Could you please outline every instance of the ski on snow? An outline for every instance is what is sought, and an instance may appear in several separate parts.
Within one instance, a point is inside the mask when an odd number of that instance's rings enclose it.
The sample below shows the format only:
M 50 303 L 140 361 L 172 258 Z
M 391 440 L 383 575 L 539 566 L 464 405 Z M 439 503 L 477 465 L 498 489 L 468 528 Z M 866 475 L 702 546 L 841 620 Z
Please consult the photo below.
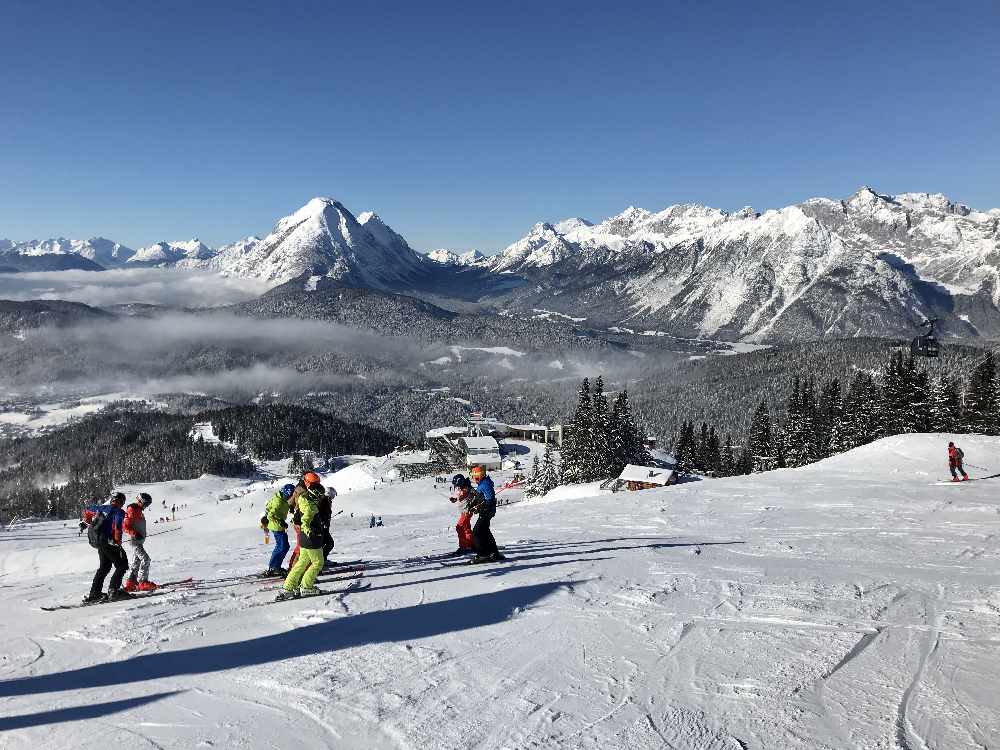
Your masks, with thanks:
M 324 590 L 321 594 L 315 595 L 295 597 L 279 600 L 274 600 L 262 602 L 259 606 L 263 606 L 291 602 L 299 602 L 311 599 L 320 599 L 325 596 L 337 595 L 364 590 L 372 585 L 367 582 L 362 584 L 360 574 L 345 586 L 334 590 Z
M 344 571 L 345 573 L 349 572 L 352 574 L 339 577 L 332 577 L 328 575 L 327 577 L 319 576 L 316 583 L 334 583 L 342 581 L 352 581 L 361 577 L 364 573 L 364 569 L 352 571 Z M 284 586 L 284 579 L 276 578 L 271 584 L 260 587 L 260 591 L 271 591 Z
M 133 594 L 129 599 L 104 599 L 92 602 L 80 602 L 72 604 L 57 605 L 48 607 L 44 606 L 40 607 L 41 610 L 48 612 L 111 604 L 135 602 L 172 593 L 176 593 L 176 591 L 161 591 L 157 590 L 149 593 Z

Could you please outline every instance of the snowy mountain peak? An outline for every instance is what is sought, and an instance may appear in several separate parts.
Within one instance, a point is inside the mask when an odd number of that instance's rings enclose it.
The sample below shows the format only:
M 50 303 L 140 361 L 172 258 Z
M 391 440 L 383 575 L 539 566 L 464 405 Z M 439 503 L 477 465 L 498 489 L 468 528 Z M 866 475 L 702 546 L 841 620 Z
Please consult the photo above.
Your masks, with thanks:
M 474 250 L 464 251 L 455 251 L 447 249 L 438 249 L 427 252 L 427 257 L 431 260 L 443 265 L 456 266 L 469 266 L 478 264 L 486 259 L 484 255 L 478 251 Z
M 132 249 L 111 240 L 101 237 L 95 237 L 85 240 L 68 239 L 62 237 L 44 240 L 34 240 L 18 243 L 11 242 L 5 248 L 0 242 L 0 252 L 4 252 L 27 256 L 60 255 L 76 255 L 91 261 L 105 268 L 117 267 L 125 263 L 135 253 Z

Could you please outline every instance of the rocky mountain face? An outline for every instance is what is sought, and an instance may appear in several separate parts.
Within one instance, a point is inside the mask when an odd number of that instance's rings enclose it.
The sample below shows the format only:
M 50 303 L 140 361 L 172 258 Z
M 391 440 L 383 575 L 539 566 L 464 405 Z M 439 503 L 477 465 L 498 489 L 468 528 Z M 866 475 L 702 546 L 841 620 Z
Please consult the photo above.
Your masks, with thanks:
M 887 196 L 865 187 L 843 202 L 822 198 L 759 214 L 748 207 L 732 213 L 694 204 L 672 206 L 657 213 L 633 207 L 595 226 L 579 220 L 534 226 L 528 235 L 499 253 L 489 265 L 495 273 L 520 275 L 530 281 L 504 296 L 501 303 L 510 309 L 530 306 L 587 318 L 586 324 L 656 330 L 682 336 L 757 341 L 791 341 L 865 335 L 906 335 L 925 317 L 940 317 L 944 332 L 965 336 L 1000 335 L 1000 209 L 978 212 L 941 196 L 919 193 Z
M 216 252 L 196 238 L 191 240 L 180 242 L 169 242 L 161 241 L 147 247 L 141 248 L 127 261 L 130 266 L 171 266 L 188 264 L 192 263 L 196 265 L 215 256 Z

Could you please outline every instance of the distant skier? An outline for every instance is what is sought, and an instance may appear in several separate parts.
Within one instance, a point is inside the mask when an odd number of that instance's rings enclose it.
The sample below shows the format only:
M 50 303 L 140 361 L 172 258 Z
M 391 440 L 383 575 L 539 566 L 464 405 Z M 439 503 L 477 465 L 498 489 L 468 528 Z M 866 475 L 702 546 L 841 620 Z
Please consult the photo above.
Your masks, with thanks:
M 952 442 L 948 442 L 948 455 L 949 467 L 953 482 L 959 482 L 958 473 L 962 475 L 962 481 L 968 480 L 969 476 L 965 471 L 963 466 L 964 456 L 963 450 Z
M 370 528 L 375 528 L 376 524 L 376 519 L 375 515 L 371 515 L 370 520 Z
M 88 505 L 85 510 L 84 520 L 88 525 L 88 542 L 98 551 L 100 563 L 93 580 L 90 593 L 82 600 L 86 602 L 97 602 L 109 599 L 114 600 L 131 598 L 131 594 L 121 588 L 122 580 L 128 567 L 127 557 L 121 546 L 123 525 L 125 516 L 123 509 L 126 499 L 123 493 L 117 491 L 105 505 Z M 110 582 L 107 596 L 102 592 L 105 579 L 113 566 L 115 570 Z
M 383 527 L 383 521 L 381 516 L 378 516 L 376 523 L 376 527 Z
M 496 496 L 493 482 L 482 466 L 477 465 L 472 467 L 470 474 L 476 493 L 475 510 L 478 516 L 472 532 L 473 536 L 473 545 L 476 555 L 471 562 L 475 563 L 492 562 L 503 560 L 504 556 L 500 553 L 490 527 L 490 523 L 496 512 Z
M 453 503 L 461 503 L 461 512 L 457 523 L 455 527 L 458 538 L 458 548 L 449 555 L 455 557 L 473 552 L 472 514 L 471 509 L 473 494 L 471 482 L 467 477 L 459 473 L 454 475 L 451 481 L 452 494 L 448 499 Z
M 133 550 L 133 557 L 128 579 L 124 587 L 126 591 L 153 591 L 157 588 L 156 584 L 148 580 L 151 559 L 144 547 L 144 543 L 147 536 L 146 523 L 143 511 L 151 506 L 153 500 L 148 493 L 140 493 L 136 498 L 136 502 L 129 504 L 126 510 L 123 525 L 124 532 L 130 536 Z
M 176 509 L 177 511 L 176 505 L 172 505 L 171 508 L 171 519 L 172 521 L 176 521 Z
M 324 593 L 315 586 L 316 579 L 323 568 L 323 548 L 324 536 L 320 513 L 320 503 L 325 491 L 316 474 L 310 472 L 302 478 L 306 488 L 298 495 L 296 515 L 300 529 L 298 535 L 299 539 L 300 553 L 295 565 L 286 576 L 283 591 L 277 596 L 277 601 L 304 596 L 318 595 Z
M 274 546 L 265 575 L 277 577 L 285 574 L 286 570 L 281 567 L 290 548 L 287 531 L 288 526 L 287 519 L 289 511 L 289 500 L 295 490 L 295 485 L 290 483 L 285 485 L 273 495 L 266 505 L 265 516 L 267 527 L 274 538 Z

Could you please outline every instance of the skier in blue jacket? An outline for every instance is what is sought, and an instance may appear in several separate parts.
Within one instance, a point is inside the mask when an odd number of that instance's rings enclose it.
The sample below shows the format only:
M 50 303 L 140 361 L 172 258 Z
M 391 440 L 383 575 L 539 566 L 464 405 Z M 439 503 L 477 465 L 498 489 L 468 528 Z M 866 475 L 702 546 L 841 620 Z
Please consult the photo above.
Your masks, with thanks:
M 126 499 L 124 493 L 116 492 L 106 505 L 88 505 L 85 510 L 84 519 L 92 528 L 88 534 L 91 545 L 97 549 L 100 560 L 100 565 L 94 576 L 90 593 L 84 598 L 84 602 L 96 602 L 109 598 L 113 600 L 133 598 L 130 594 L 121 587 L 122 581 L 128 567 L 127 557 L 121 545 L 125 514 L 123 509 Z M 113 566 L 115 570 L 109 583 L 109 590 L 107 596 L 102 592 L 104 581 Z M 98 527 L 92 527 L 98 518 L 103 519 Z
M 474 484 L 477 496 L 476 509 L 477 519 L 473 528 L 473 547 L 476 554 L 471 563 L 495 562 L 505 559 L 499 550 L 489 525 L 496 512 L 496 495 L 493 481 L 486 473 L 483 467 L 476 465 L 470 469 L 470 478 Z

